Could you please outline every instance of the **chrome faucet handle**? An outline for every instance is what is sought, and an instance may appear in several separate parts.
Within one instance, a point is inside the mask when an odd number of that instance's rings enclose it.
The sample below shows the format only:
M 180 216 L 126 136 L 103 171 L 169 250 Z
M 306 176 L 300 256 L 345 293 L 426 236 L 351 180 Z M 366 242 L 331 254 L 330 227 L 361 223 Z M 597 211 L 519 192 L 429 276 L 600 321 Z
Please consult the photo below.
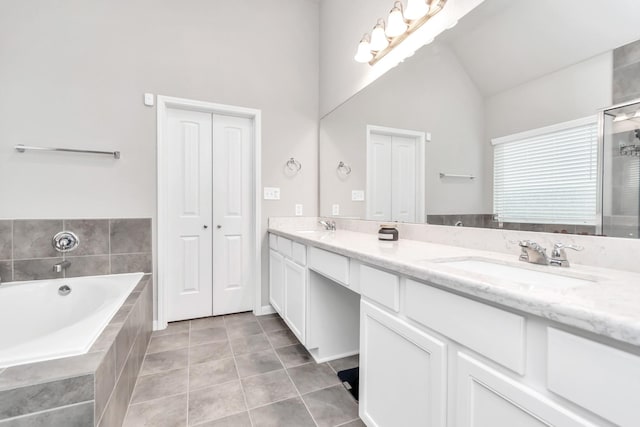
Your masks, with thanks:
M 571 249 L 576 251 L 580 251 L 584 250 L 584 247 L 575 245 L 567 245 L 559 242 L 555 243 L 551 254 L 551 258 L 549 264 L 553 266 L 566 267 L 570 266 L 566 253 L 565 249 Z
M 521 254 L 518 258 L 523 261 L 536 264 L 547 265 L 549 261 L 546 251 L 546 249 L 535 242 L 530 240 L 522 240 L 518 242 L 522 250 Z

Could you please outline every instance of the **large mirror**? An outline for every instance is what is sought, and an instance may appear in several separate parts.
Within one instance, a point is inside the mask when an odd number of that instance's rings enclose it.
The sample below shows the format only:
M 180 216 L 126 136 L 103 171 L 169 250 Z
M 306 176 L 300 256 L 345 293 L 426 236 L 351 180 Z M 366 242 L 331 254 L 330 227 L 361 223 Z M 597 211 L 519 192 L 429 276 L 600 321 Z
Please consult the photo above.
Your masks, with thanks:
M 640 114 L 636 105 L 626 102 L 640 97 L 640 41 L 640 29 L 634 17 L 640 16 L 640 1 L 552 0 L 486 0 L 457 24 L 323 118 L 320 127 L 320 214 L 380 221 L 427 222 L 433 224 L 630 237 L 637 237 L 640 202 Z M 617 103 L 621 107 L 602 112 Z

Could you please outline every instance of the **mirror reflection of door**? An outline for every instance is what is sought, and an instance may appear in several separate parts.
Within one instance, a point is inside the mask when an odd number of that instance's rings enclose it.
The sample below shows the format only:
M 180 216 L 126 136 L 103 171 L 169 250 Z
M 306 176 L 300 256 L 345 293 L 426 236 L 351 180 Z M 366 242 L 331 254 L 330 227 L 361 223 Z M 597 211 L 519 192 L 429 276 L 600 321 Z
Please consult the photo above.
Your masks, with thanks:
M 381 221 L 416 222 L 421 222 L 425 220 L 425 193 L 424 189 L 425 175 L 425 132 L 374 126 L 367 126 L 367 206 L 366 219 Z

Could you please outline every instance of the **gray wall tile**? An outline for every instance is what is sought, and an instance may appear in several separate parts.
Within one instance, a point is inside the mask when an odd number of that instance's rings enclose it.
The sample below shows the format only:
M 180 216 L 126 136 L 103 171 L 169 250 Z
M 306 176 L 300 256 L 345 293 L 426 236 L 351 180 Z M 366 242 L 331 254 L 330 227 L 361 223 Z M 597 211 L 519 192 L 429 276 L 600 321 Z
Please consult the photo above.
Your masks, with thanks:
M 614 48 L 613 55 L 613 65 L 614 69 L 626 66 L 633 63 L 640 62 L 640 40 L 639 40 L 615 49 Z
M 56 233 L 62 231 L 62 220 L 15 220 L 13 228 L 13 248 L 14 259 L 27 259 L 53 257 L 60 255 L 52 246 L 52 239 Z
M 17 260 L 14 261 L 14 280 L 18 281 L 31 280 L 53 279 L 62 277 L 62 273 L 57 273 L 52 270 L 55 263 L 62 262 L 63 258 L 46 258 L 44 259 L 39 259 Z
M 66 406 L 58 409 L 42 412 L 28 416 L 0 421 L 0 427 L 50 427 L 54 426 L 75 427 L 82 427 L 93 426 L 93 418 L 94 406 L 93 401 L 70 406 Z
M 640 61 L 623 67 L 614 69 L 613 74 L 613 98 L 614 104 L 617 103 L 626 101 L 637 98 L 640 93 Z
M 11 390 L 6 390 L 0 393 L 0 419 L 4 419 L 51 409 L 60 406 L 64 406 L 87 401 L 93 400 L 93 375 L 85 375 L 79 377 L 69 378 L 63 380 L 29 386 Z
M 137 272 L 152 273 L 152 257 L 151 253 L 143 253 L 139 254 L 111 254 L 111 273 L 115 274 L 124 273 L 132 273 Z
M 0 261 L 0 282 L 9 282 L 13 280 L 13 274 L 12 261 Z
M 110 235 L 111 253 L 132 253 L 151 252 L 151 219 L 112 219 L 110 222 Z
M 115 360 L 115 345 L 113 345 L 107 353 L 97 370 L 95 376 L 95 414 L 98 419 L 101 417 L 106 407 L 108 401 L 114 389 L 116 383 Z
M 65 258 L 72 263 L 65 271 L 65 277 L 78 277 L 83 276 L 104 275 L 109 274 L 110 269 L 109 266 L 109 255 L 97 255 L 95 256 L 88 256 L 74 257 L 66 256 Z
M 78 220 L 64 220 L 64 226 L 65 230 L 72 231 L 78 236 L 80 242 L 79 247 L 69 254 L 74 256 L 87 255 L 100 255 L 109 253 L 109 220 L 105 219 L 100 220 L 88 219 L 80 219 Z
M 12 243 L 13 239 L 12 232 L 12 220 L 0 220 L 0 260 L 8 260 L 12 259 Z

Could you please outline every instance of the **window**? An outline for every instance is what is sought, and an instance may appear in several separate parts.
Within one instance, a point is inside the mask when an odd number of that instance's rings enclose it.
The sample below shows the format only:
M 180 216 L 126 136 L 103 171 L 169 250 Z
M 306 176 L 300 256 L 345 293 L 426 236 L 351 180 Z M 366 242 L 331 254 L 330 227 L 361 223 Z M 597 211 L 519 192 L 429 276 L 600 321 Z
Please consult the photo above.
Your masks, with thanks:
M 572 121 L 491 140 L 494 147 L 494 211 L 499 221 L 544 224 L 581 224 L 596 225 L 598 142 L 597 117 Z

